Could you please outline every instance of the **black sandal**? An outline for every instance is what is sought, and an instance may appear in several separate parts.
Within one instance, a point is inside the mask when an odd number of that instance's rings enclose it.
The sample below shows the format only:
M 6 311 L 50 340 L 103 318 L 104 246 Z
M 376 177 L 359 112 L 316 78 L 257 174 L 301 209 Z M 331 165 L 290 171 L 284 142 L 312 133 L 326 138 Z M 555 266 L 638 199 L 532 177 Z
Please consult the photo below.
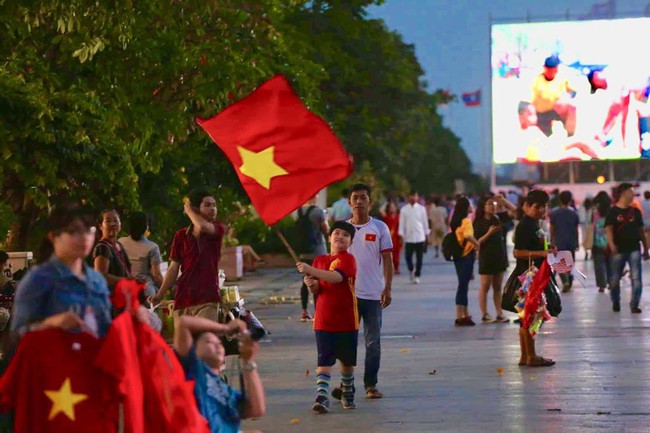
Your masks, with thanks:
M 547 367 L 555 365 L 555 361 L 540 356 L 531 364 L 527 364 L 528 367 Z

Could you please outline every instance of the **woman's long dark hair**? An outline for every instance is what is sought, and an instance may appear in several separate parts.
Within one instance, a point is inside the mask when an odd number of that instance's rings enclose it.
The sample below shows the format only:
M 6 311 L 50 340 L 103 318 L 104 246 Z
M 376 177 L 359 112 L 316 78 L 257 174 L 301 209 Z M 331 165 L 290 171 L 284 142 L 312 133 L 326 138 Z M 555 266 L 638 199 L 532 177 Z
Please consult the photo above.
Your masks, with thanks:
M 604 218 L 611 207 L 611 199 L 607 192 L 603 191 L 600 191 L 593 200 L 593 201 L 597 206 L 598 213 L 601 218 Z
M 470 204 L 469 200 L 465 197 L 459 197 L 456 201 L 454 212 L 451 222 L 450 221 L 451 230 L 454 231 L 461 226 L 463 218 L 464 219 L 468 217 Z
M 489 200 L 493 200 L 493 197 L 483 196 L 478 202 L 475 211 L 475 221 L 480 221 L 484 219 L 485 217 L 485 211 L 484 209 Z
M 137 241 L 143 237 L 147 230 L 148 224 L 148 220 L 146 214 L 142 212 L 134 212 L 129 219 L 129 234 L 131 238 Z

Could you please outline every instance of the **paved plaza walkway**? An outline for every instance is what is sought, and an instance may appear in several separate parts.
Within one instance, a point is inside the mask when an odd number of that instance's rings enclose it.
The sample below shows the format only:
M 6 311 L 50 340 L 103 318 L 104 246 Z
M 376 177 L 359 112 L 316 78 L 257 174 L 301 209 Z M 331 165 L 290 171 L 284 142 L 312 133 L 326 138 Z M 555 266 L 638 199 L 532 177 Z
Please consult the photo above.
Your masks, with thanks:
M 456 281 L 453 265 L 426 254 L 421 285 L 410 284 L 406 275 L 397 275 L 393 290 L 393 303 L 384 313 L 382 352 L 379 389 L 386 394 L 384 399 L 370 401 L 357 394 L 357 410 L 344 411 L 333 401 L 331 414 L 315 416 L 310 410 L 315 394 L 316 349 L 311 324 L 299 322 L 300 306 L 296 301 L 300 277 L 292 270 L 260 270 L 248 275 L 240 286 L 251 307 L 273 333 L 262 342 L 259 363 L 267 394 L 267 414 L 263 419 L 244 422 L 244 429 L 259 429 L 266 433 L 301 432 L 378 432 L 650 432 L 650 289 L 650 264 L 644 264 L 644 285 L 647 291 L 642 302 L 643 314 L 633 316 L 627 307 L 630 295 L 629 280 L 622 283 L 622 312 L 612 313 L 608 293 L 598 293 L 593 277 L 592 262 L 579 261 L 578 265 L 589 278 L 588 287 L 575 286 L 573 291 L 563 295 L 563 311 L 559 318 L 545 324 L 537 340 L 538 352 L 557 361 L 553 368 L 518 367 L 519 345 L 517 324 L 481 324 L 477 300 L 478 278 L 470 284 L 470 310 L 478 326 L 454 328 L 454 300 Z M 360 343 L 356 379 L 357 389 L 362 389 L 364 349 Z M 334 373 L 331 384 L 338 384 L 339 374 Z

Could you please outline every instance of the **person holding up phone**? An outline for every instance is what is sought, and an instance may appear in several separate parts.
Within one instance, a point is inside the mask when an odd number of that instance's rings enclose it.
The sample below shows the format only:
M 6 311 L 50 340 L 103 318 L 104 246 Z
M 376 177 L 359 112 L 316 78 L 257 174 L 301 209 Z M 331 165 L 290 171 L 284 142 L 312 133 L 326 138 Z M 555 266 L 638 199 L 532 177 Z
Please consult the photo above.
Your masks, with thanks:
M 194 393 L 199 410 L 208 421 L 211 433 L 239 433 L 242 419 L 263 417 L 266 411 L 265 393 L 254 358 L 259 350 L 259 343 L 252 338 L 243 321 L 236 319 L 224 325 L 204 318 L 185 315 L 179 318 L 175 328 L 173 347 L 185 371 L 186 378 L 195 382 Z M 220 375 L 225 362 L 225 350 L 219 336 L 238 336 L 243 389 L 237 390 L 225 382 Z
M 517 207 L 500 195 L 495 196 L 482 198 L 477 205 L 475 218 L 473 223 L 474 235 L 481 246 L 478 257 L 480 281 L 479 298 L 479 305 L 482 315 L 482 323 L 494 322 L 505 323 L 510 322 L 503 314 L 501 306 L 503 275 L 508 266 L 506 247 L 502 233 L 505 224 L 509 223 L 512 219 Z M 494 320 L 487 310 L 487 294 L 491 286 L 493 290 L 493 298 L 496 314 Z

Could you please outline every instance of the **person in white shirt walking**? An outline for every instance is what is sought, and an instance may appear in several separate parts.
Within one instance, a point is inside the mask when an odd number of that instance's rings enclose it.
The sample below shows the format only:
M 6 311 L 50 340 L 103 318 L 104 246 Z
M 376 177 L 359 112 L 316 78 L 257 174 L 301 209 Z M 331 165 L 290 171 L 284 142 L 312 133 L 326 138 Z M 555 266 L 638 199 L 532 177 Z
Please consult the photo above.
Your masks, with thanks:
M 377 390 L 378 374 L 381 356 L 380 337 L 382 318 L 382 309 L 388 307 L 391 303 L 392 280 L 393 276 L 392 251 L 393 246 L 389 229 L 385 223 L 380 220 L 370 217 L 369 213 L 372 205 L 371 190 L 366 184 L 355 184 L 351 189 L 349 201 L 353 211 L 352 218 L 348 221 L 356 228 L 355 240 L 347 251 L 355 257 L 357 268 L 355 287 L 359 320 L 363 322 L 366 351 L 364 375 L 365 398 L 376 399 L 383 397 L 382 393 Z M 342 395 L 342 388 L 338 387 L 332 391 L 332 397 L 339 399 Z
M 400 211 L 399 227 L 398 231 L 405 249 L 405 256 L 407 267 L 410 273 L 411 281 L 417 284 L 420 280 L 424 248 L 427 237 L 430 233 L 430 229 L 426 209 L 419 202 L 419 195 L 417 191 L 412 191 L 408 198 L 408 202 Z M 414 268 L 412 259 L 415 252 L 416 258 L 416 263 Z

